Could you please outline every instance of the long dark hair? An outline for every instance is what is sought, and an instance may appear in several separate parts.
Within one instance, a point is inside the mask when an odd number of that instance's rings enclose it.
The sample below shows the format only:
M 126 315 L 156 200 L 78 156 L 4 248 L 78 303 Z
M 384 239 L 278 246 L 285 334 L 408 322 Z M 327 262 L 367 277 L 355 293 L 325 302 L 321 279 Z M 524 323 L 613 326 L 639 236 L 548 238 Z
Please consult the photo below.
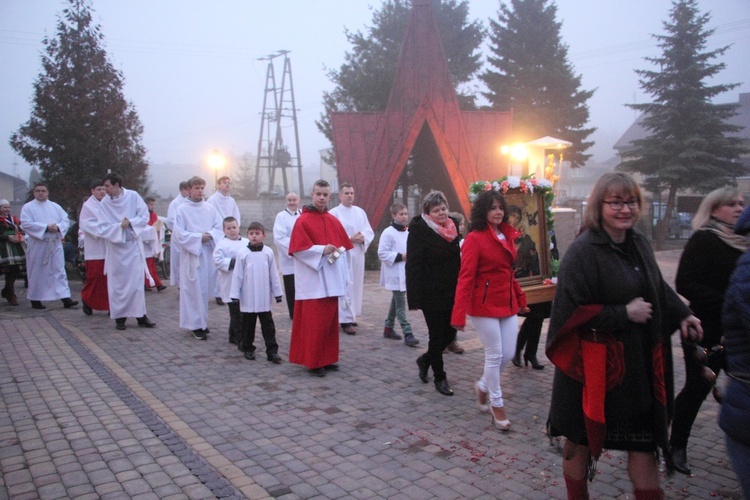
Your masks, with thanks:
M 496 200 L 499 202 L 501 207 L 504 211 L 503 222 L 507 222 L 508 215 L 507 204 L 504 196 L 500 192 L 493 190 L 484 191 L 477 196 L 473 203 L 470 217 L 471 218 L 469 231 L 479 231 L 484 230 L 487 226 L 487 214 Z

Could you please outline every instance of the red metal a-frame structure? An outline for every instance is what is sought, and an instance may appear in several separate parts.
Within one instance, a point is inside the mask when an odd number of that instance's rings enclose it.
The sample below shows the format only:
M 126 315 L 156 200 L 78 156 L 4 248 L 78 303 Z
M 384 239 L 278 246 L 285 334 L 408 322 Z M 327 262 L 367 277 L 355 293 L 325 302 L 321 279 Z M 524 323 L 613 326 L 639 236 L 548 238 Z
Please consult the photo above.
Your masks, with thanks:
M 366 211 L 374 228 L 378 226 L 391 203 L 393 192 L 399 184 L 407 184 L 405 168 L 416 145 L 431 150 L 431 154 L 412 159 L 412 170 L 416 171 L 422 190 L 439 189 L 445 193 L 452 209 L 469 214 L 468 185 L 477 180 L 495 179 L 507 174 L 507 168 L 500 156 L 500 145 L 508 143 L 511 133 L 512 113 L 489 111 L 461 111 L 431 5 L 431 0 L 412 0 L 412 8 L 405 38 L 400 53 L 394 81 L 386 110 L 379 113 L 344 112 L 332 114 L 334 145 L 339 182 L 350 182 L 357 190 L 357 204 Z

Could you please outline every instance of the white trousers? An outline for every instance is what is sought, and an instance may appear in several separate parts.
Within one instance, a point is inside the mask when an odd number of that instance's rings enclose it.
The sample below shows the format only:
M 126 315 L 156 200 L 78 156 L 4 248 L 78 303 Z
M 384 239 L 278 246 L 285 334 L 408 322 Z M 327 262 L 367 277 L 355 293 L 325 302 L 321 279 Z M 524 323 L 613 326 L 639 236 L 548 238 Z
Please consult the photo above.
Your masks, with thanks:
M 517 314 L 509 317 L 501 318 L 479 317 L 470 317 L 484 347 L 485 355 L 485 360 L 483 376 L 478 382 L 479 389 L 489 394 L 490 403 L 494 407 L 504 407 L 500 382 L 500 374 L 502 370 L 511 360 L 515 354 L 519 327 Z

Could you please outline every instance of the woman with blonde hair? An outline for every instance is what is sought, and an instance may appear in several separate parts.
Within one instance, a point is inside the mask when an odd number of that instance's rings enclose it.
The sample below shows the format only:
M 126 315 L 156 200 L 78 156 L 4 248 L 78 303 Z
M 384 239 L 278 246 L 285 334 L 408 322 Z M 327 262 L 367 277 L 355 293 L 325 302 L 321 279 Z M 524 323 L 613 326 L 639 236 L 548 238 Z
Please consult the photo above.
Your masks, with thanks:
M 600 177 L 590 195 L 584 216 L 584 229 L 567 251 L 562 261 L 549 327 L 546 353 L 556 367 L 548 425 L 549 436 L 564 436 L 566 441 L 563 451 L 563 474 L 570 499 L 588 499 L 587 478 L 594 479 L 597 460 L 603 449 L 625 450 L 628 456 L 628 471 L 637 499 L 664 499 L 660 486 L 657 453 L 662 449 L 668 470 L 673 469 L 667 443 L 672 380 L 670 335 L 679 328 L 684 337 L 699 338 L 702 332 L 700 322 L 663 279 L 652 250 L 644 235 L 635 228 L 643 202 L 640 188 L 631 176 L 621 172 L 611 172 Z
M 684 387 L 676 398 L 670 443 L 676 470 L 684 474 L 692 473 L 688 462 L 686 450 L 692 426 L 703 402 L 714 385 L 716 374 L 723 368 L 724 360 L 720 349 L 706 359 L 705 364 L 713 373 L 705 374 L 703 356 L 700 352 L 696 355 L 696 348 L 708 352 L 721 345 L 723 330 L 721 322 L 721 312 L 725 294 L 738 259 L 748 248 L 747 239 L 735 233 L 734 227 L 743 210 L 745 200 L 735 187 L 722 187 L 711 192 L 703 199 L 692 221 L 692 227 L 696 230 L 686 244 L 679 262 L 676 278 L 676 290 L 689 301 L 691 310 L 703 321 L 704 337 L 697 347 L 694 343 L 683 343 L 686 379 Z

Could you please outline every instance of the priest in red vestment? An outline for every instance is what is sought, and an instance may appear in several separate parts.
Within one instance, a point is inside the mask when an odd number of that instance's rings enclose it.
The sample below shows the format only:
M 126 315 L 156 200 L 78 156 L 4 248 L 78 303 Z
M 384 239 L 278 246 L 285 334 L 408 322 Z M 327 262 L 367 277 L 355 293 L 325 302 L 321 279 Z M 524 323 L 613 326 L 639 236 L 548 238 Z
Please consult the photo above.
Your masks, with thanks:
M 330 184 L 324 180 L 317 180 L 313 186 L 312 195 L 313 204 L 304 207 L 293 228 L 289 246 L 289 255 L 294 258 L 295 300 L 290 349 L 290 362 L 302 365 L 310 369 L 312 375 L 322 377 L 329 371 L 336 371 L 339 351 L 338 322 L 338 297 L 345 295 L 347 282 L 351 280 L 345 252 L 354 247 L 341 223 L 332 215 L 328 213 L 327 206 L 330 196 Z

